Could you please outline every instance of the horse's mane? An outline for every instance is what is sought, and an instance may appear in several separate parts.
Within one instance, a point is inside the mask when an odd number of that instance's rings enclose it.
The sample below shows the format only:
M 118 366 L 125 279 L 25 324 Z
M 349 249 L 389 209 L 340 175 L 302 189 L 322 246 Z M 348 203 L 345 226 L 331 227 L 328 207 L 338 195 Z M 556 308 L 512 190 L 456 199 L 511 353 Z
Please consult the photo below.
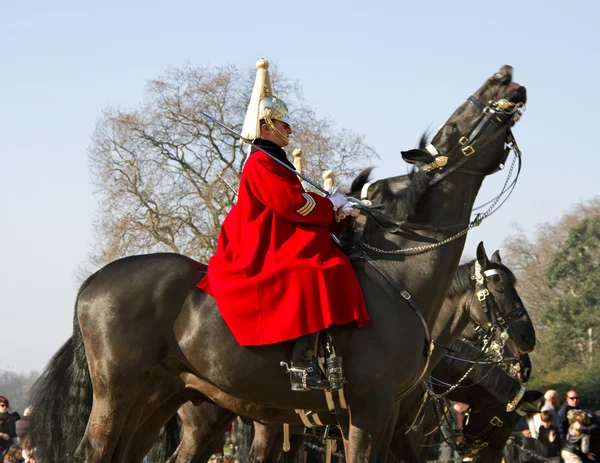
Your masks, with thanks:
M 362 170 L 353 181 L 351 185 L 350 192 L 351 194 L 355 194 L 360 192 L 365 184 L 369 181 L 370 177 L 373 167 L 369 167 Z
M 472 282 L 471 275 L 473 274 L 473 270 L 472 270 L 475 260 L 470 261 L 470 262 L 463 264 L 458 267 L 454 278 L 448 290 L 446 297 L 454 297 L 459 296 L 463 294 L 472 287 Z
M 469 262 L 461 265 L 458 267 L 454 278 L 447 293 L 447 297 L 454 297 L 462 295 L 467 291 L 472 288 L 472 281 L 471 277 L 473 274 L 473 266 L 475 262 L 475 258 Z M 496 269 L 504 271 L 507 275 L 512 285 L 516 285 L 517 281 L 516 277 L 512 271 L 503 264 L 490 261 L 489 262 L 487 269 Z
M 385 180 L 381 180 L 381 195 L 388 200 L 385 213 L 393 220 L 401 222 L 407 219 L 415 214 L 417 205 L 422 196 L 429 187 L 430 177 L 430 173 L 418 171 L 413 167 L 407 176 L 400 176 Z M 368 168 L 360 172 L 353 182 L 351 188 L 351 194 L 357 194 L 368 181 L 373 168 Z M 410 180 L 408 186 L 397 191 L 392 190 L 392 184 L 394 180 L 398 180 L 407 178 Z M 419 142 L 419 149 L 424 149 L 428 143 L 429 137 L 428 132 L 424 132 L 421 136 Z

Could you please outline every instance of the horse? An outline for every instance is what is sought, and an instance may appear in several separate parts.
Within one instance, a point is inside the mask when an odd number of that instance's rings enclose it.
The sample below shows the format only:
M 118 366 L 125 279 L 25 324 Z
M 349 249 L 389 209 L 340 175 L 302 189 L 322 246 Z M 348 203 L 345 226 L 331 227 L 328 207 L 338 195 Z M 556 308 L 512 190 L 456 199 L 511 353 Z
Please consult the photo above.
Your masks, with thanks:
M 450 352 L 448 345 L 462 334 L 467 326 L 490 327 L 508 333 L 519 352 L 531 352 L 535 346 L 535 328 L 515 288 L 516 279 L 511 270 L 502 263 L 499 251 L 494 252 L 488 259 L 483 243 L 479 243 L 476 251 L 477 259 L 459 266 L 432 332 L 438 355 L 432 357 L 430 365 L 434 366 L 442 359 L 445 352 Z M 184 442 L 177 452 L 180 461 L 193 462 L 206 461 L 211 453 L 211 446 L 214 439 L 210 430 L 212 408 L 202 407 L 195 407 L 191 404 L 187 404 L 182 407 L 181 413 L 184 429 Z M 250 454 L 244 461 L 253 462 L 291 460 L 301 444 L 303 427 L 295 429 L 290 440 L 292 449 L 285 455 L 281 455 L 281 447 L 282 438 L 280 426 L 272 426 L 266 423 L 254 422 L 254 439 Z M 353 183 L 352 192 L 361 189 L 370 172 L 365 169 Z M 488 291 L 487 302 L 484 307 L 485 299 L 476 296 L 478 291 Z M 476 279 L 476 264 L 483 279 L 478 283 Z M 419 404 L 421 398 L 418 394 L 412 399 Z M 501 326 L 497 320 L 503 321 Z
M 461 333 L 462 341 L 455 340 L 446 351 L 459 357 L 442 359 L 433 371 L 433 378 L 437 378 L 453 388 L 459 386 L 456 391 L 449 391 L 447 397 L 453 400 L 470 404 L 470 414 L 478 416 L 479 421 L 488 418 L 485 426 L 487 441 L 479 437 L 473 438 L 473 431 L 468 432 L 462 452 L 463 456 L 472 456 L 481 453 L 480 462 L 499 458 L 500 453 L 493 449 L 502 448 L 519 417 L 518 413 L 503 412 L 503 420 L 497 422 L 495 417 L 503 407 L 506 408 L 506 401 L 517 391 L 521 389 L 520 383 L 527 382 L 531 371 L 531 366 L 527 353 L 531 351 L 535 345 L 535 333 L 530 320 L 528 324 L 523 316 L 521 321 L 515 323 L 515 327 L 521 326 L 522 341 L 531 342 L 531 350 L 525 350 L 520 346 L 512 346 L 510 342 L 506 347 L 513 357 L 508 357 L 503 351 L 501 357 L 497 352 L 495 356 L 499 363 L 510 374 L 506 375 L 495 368 L 491 370 L 485 365 L 486 361 L 473 367 L 474 371 L 470 370 L 471 364 L 460 360 L 460 356 L 466 356 L 476 361 L 482 361 L 480 351 L 469 346 L 469 343 L 482 349 L 486 333 L 481 322 L 469 323 Z M 430 430 L 423 433 L 427 436 L 440 420 L 432 417 L 436 410 L 430 406 L 426 411 L 428 415 L 424 421 L 430 425 Z M 412 447 L 427 449 L 430 439 L 425 438 L 425 443 L 418 443 L 419 439 L 412 434 Z M 511 314 L 499 314 L 503 323 L 525 309 L 517 308 Z M 528 402 L 537 400 L 539 393 L 535 391 L 527 391 Z M 496 251 L 490 260 L 501 263 L 500 253 Z M 458 384 L 467 374 L 471 374 L 471 379 Z M 505 274 L 515 285 L 514 274 Z M 476 389 L 470 389 L 471 380 L 476 380 Z M 504 345 L 491 345 L 497 349 L 503 349 Z M 483 450 L 491 442 L 495 443 L 489 449 Z M 441 325 L 441 316 L 435 326 Z M 497 288 L 503 293 L 506 288 Z M 512 332 L 511 339 L 517 339 Z M 490 415 L 489 410 L 495 410 Z M 469 430 L 476 429 L 471 426 Z M 494 422 L 494 426 L 488 424 Z M 468 449 L 470 455 L 466 455 Z M 518 381 L 512 378 L 517 377 Z
M 328 411 L 327 400 L 318 390 L 300 394 L 291 390 L 279 362 L 290 357 L 293 341 L 250 348 L 239 346 L 221 317 L 214 300 L 195 286 L 206 273 L 206 266 L 188 257 L 167 253 L 125 257 L 107 265 L 89 277 L 77 291 L 72 336 L 51 360 L 31 394 L 36 417 L 32 419 L 32 436 L 43 460 L 54 461 L 67 456 L 89 462 L 139 461 L 148 453 L 159 431 L 184 403 L 212 401 L 225 409 L 219 421 L 223 431 L 238 413 L 254 419 L 300 424 L 296 409 Z M 402 404 L 401 398 L 419 382 L 427 368 L 429 345 L 428 332 L 434 323 L 459 261 L 466 238 L 455 230 L 468 227 L 474 201 L 485 176 L 496 172 L 508 155 L 507 144 L 514 146 L 511 130 L 527 97 L 525 88 L 512 82 L 512 67 L 504 66 L 463 103 L 434 137 L 432 144 L 440 155 L 421 150 L 404 151 L 403 158 L 419 167 L 411 176 L 409 188 L 397 191 L 405 179 L 398 176 L 373 183 L 367 195 L 381 209 L 363 208 L 370 216 L 361 235 L 362 251 L 352 260 L 372 320 L 366 328 L 356 329 L 353 325 L 329 327 L 328 332 L 335 340 L 337 352 L 344 360 L 348 414 L 339 417 L 347 458 L 352 461 L 378 461 L 385 458 Z M 398 298 L 403 296 L 410 308 L 398 309 Z M 397 289 L 402 282 L 411 282 L 411 292 Z

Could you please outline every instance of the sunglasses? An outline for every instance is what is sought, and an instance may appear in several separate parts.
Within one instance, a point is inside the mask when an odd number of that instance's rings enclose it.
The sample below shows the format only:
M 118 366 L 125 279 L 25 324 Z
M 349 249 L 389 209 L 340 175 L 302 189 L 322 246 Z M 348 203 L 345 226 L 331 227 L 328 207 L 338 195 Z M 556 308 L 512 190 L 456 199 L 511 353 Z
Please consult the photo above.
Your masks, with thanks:
M 567 399 L 574 400 L 579 400 L 579 397 L 567 397 Z

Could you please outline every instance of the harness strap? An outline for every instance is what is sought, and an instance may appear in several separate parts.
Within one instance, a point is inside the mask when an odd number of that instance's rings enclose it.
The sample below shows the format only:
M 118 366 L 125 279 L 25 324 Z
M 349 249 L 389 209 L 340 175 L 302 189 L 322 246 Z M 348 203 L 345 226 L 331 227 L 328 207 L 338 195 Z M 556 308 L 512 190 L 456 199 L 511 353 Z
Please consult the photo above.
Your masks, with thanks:
M 413 311 L 421 322 L 425 333 L 426 345 L 426 363 L 421 373 L 415 382 L 404 391 L 397 396 L 395 400 L 399 400 L 405 397 L 422 381 L 428 370 L 434 347 L 429 329 L 425 320 L 418 306 L 410 294 L 401 281 L 397 281 L 392 278 L 379 263 L 366 254 L 363 250 L 358 253 L 348 257 L 351 259 L 358 258 L 362 259 L 369 264 L 380 273 L 391 286 L 398 292 Z

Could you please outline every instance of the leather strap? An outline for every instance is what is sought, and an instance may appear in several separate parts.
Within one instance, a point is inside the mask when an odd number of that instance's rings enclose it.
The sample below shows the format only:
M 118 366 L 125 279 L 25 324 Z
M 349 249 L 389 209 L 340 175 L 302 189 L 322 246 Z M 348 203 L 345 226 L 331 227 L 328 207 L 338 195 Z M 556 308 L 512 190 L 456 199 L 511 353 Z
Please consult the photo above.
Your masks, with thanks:
M 426 345 L 426 363 L 418 379 L 408 388 L 397 396 L 395 400 L 400 400 L 410 393 L 423 379 L 427 372 L 434 346 L 428 326 L 418 306 L 409 292 L 401 281 L 397 281 L 392 278 L 378 262 L 367 255 L 364 251 L 361 251 L 349 258 L 359 258 L 364 260 L 381 274 L 390 285 L 399 293 L 421 322 L 425 333 Z

